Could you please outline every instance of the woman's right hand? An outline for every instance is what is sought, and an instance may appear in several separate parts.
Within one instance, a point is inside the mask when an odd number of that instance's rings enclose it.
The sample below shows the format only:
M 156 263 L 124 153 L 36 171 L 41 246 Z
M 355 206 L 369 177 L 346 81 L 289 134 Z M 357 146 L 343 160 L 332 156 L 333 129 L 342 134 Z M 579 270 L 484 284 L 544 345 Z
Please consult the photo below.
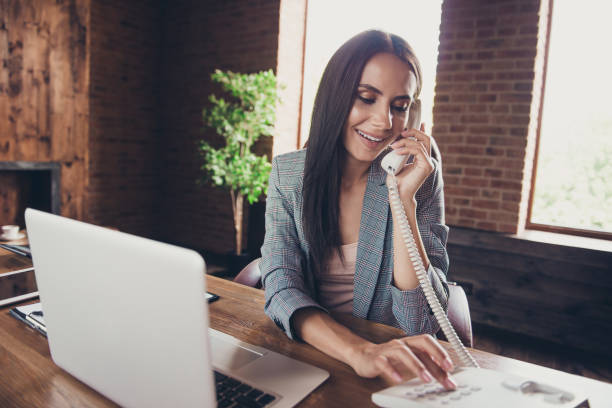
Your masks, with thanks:
M 357 374 L 362 377 L 371 378 L 378 376 L 383 376 L 389 378 L 395 383 L 399 383 L 415 375 L 427 383 L 435 379 L 447 389 L 455 389 L 457 385 L 448 374 L 453 368 L 453 364 L 446 350 L 430 335 L 426 334 L 396 339 L 381 344 L 365 343 L 357 346 L 350 358 L 350 364 Z

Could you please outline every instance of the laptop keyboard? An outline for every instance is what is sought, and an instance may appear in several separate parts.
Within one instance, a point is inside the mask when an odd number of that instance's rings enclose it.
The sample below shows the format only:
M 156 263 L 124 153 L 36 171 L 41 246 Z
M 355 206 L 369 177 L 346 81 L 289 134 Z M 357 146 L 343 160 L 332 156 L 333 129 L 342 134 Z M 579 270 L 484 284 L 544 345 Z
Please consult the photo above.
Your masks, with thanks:
M 219 408 L 258 408 L 268 406 L 275 401 L 276 397 L 248 385 L 242 382 L 217 371 L 214 371 L 215 378 L 217 399 Z

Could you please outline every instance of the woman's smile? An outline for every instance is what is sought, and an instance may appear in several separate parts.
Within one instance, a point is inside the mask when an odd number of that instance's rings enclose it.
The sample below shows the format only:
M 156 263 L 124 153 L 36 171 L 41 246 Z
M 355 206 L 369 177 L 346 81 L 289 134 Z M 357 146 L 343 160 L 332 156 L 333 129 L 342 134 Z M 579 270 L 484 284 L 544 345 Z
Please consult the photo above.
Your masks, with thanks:
M 365 146 L 373 149 L 377 149 L 381 146 L 379 145 L 391 137 L 391 134 L 384 136 L 375 136 L 371 134 L 364 132 L 358 129 L 355 130 L 357 134 L 365 145 Z

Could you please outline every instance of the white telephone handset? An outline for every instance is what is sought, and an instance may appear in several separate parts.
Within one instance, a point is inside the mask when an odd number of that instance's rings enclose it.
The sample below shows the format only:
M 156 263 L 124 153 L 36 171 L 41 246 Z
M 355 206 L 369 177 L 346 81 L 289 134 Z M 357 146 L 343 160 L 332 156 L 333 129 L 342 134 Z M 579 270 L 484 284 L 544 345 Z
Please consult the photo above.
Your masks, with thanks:
M 452 373 L 459 387 L 453 391 L 447 391 L 438 383 L 423 384 L 418 377 L 406 382 L 372 394 L 372 401 L 379 406 L 392 408 L 399 407 L 429 407 L 433 408 L 450 407 L 463 407 L 468 408 L 489 407 L 494 403 L 496 408 L 533 407 L 547 407 L 575 408 L 583 406 L 587 399 L 585 395 L 581 395 L 548 385 L 533 380 L 478 367 L 477 363 L 460 341 L 437 297 L 429 280 L 419 253 L 399 195 L 398 186 L 395 175 L 403 169 L 410 156 L 400 155 L 393 150 L 383 158 L 381 165 L 393 179 L 389 186 L 390 206 L 399 221 L 399 228 L 421 287 L 438 323 L 460 361 L 460 366 Z
M 381 165 L 386 172 L 390 174 L 394 175 L 398 174 L 405 165 L 408 159 L 413 156 L 403 155 L 398 155 L 395 151 L 391 151 L 382 159 Z

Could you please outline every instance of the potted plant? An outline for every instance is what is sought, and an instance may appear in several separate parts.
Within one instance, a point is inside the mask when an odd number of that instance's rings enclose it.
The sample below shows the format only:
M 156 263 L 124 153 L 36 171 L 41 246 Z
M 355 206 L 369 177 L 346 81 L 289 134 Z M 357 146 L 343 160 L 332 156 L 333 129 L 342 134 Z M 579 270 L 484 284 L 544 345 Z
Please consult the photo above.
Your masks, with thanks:
M 244 198 L 253 205 L 266 190 L 271 166 L 267 155 L 257 155 L 251 151 L 253 144 L 262 136 L 271 136 L 274 129 L 276 103 L 278 99 L 276 88 L 276 78 L 272 70 L 249 74 L 217 70 L 211 75 L 212 80 L 222 85 L 223 90 L 229 94 L 229 99 L 218 98 L 213 94 L 209 96 L 211 107 L 203 109 L 203 120 L 207 127 L 212 129 L 225 140 L 224 146 L 216 147 L 204 140 L 199 141 L 199 151 L 203 158 L 203 177 L 198 181 L 208 183 L 229 190 L 231 197 L 235 231 L 235 254 L 240 257 L 243 253 L 242 233 Z

